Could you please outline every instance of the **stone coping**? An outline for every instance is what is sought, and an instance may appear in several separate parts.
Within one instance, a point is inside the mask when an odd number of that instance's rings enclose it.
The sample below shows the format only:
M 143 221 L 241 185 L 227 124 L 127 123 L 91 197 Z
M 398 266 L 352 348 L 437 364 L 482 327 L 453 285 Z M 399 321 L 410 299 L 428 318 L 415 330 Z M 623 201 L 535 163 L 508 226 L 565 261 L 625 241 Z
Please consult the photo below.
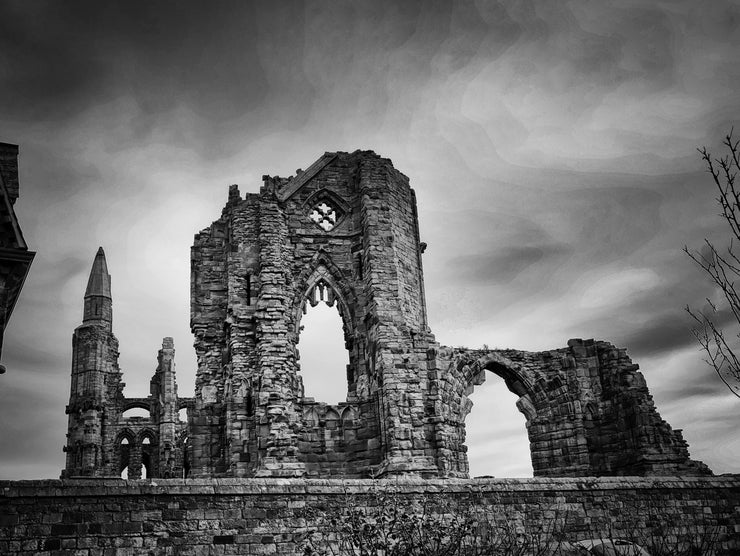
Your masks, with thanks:
M 718 476 L 605 477 L 553 478 L 491 478 L 469 479 L 432 479 L 408 478 L 374 480 L 370 479 L 227 478 L 211 479 L 159 479 L 125 480 L 116 478 L 0 481 L 0 499 L 35 497 L 66 497 L 164 495 L 304 495 L 319 494 L 323 495 L 366 494 L 392 487 L 398 493 L 450 493 L 528 491 L 576 491 L 595 490 L 610 491 L 644 489 L 740 489 L 740 474 Z

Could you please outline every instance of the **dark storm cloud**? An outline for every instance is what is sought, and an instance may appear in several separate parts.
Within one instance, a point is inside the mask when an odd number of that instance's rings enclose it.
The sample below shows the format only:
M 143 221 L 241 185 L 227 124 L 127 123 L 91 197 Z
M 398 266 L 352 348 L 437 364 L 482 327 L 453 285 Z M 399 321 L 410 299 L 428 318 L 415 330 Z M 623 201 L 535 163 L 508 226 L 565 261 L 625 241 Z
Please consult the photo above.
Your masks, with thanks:
M 427 213 L 433 223 L 428 227 L 427 236 L 432 242 L 432 249 L 438 254 L 457 254 L 448 258 L 435 257 L 430 260 L 430 268 L 444 281 L 464 286 L 501 285 L 509 283 L 521 274 L 539 263 L 555 268 L 564 262 L 572 251 L 570 246 L 557 243 L 539 223 L 526 217 L 494 211 L 466 210 L 464 211 Z
M 33 198 L 39 195 L 43 194 L 45 201 L 53 203 L 67 198 L 75 193 L 104 185 L 100 169 L 90 162 L 79 156 L 79 150 L 65 145 L 50 145 L 34 142 L 24 142 L 21 148 L 19 156 L 20 172 L 28 186 L 21 191 L 23 202 L 29 197 Z M 27 218 L 35 218 L 32 212 L 24 220 L 24 230 L 31 225 Z M 39 189 L 43 184 L 43 192 Z
M 726 387 L 717 376 L 714 370 L 707 363 L 702 363 L 682 370 L 681 374 L 674 376 L 675 380 L 670 381 L 663 385 L 660 391 L 661 401 L 669 403 L 679 403 L 690 398 L 694 398 L 691 403 L 698 403 L 701 399 L 710 404 L 712 398 L 717 399 L 728 394 Z M 650 381 L 650 369 L 648 369 L 648 379 Z
M 498 253 L 460 256 L 451 258 L 448 263 L 450 270 L 454 271 L 454 280 L 461 285 L 494 285 L 503 285 L 509 283 L 534 264 L 541 263 L 556 266 L 572 252 L 572 248 L 562 245 L 544 245 L 536 246 L 504 247 Z
M 219 121 L 247 111 L 263 100 L 269 91 L 257 52 L 258 28 L 252 2 L 221 2 L 215 6 L 192 2 L 153 2 L 135 1 L 120 3 L 79 1 L 70 3 L 48 2 L 23 2 L 5 3 L 0 21 L 0 49 L 4 71 L 0 102 L 5 114 L 24 119 L 55 119 L 69 117 L 95 103 L 99 103 L 120 95 L 132 95 L 146 114 L 154 114 L 168 110 L 180 102 L 193 103 L 206 117 Z M 301 19 L 283 18 L 282 34 L 300 30 Z
M 677 311 L 671 314 L 662 315 L 650 321 L 644 325 L 633 331 L 624 338 L 623 343 L 628 346 L 632 356 L 637 358 L 665 353 L 697 342 L 690 330 L 690 317 L 684 312 Z
M 659 207 L 662 199 L 661 195 L 647 189 L 632 187 L 604 187 L 606 188 L 582 189 L 561 193 L 548 208 L 554 211 L 560 210 L 566 220 L 565 225 L 570 225 L 575 233 L 578 247 L 587 251 L 591 261 L 602 261 L 626 256 L 643 246 L 657 234 L 661 225 Z
M 61 452 L 66 425 L 64 414 L 64 402 L 60 402 L 57 393 L 59 389 L 68 392 L 68 386 L 61 381 L 51 384 L 47 384 L 45 388 L 38 388 L 38 380 L 35 386 L 30 384 L 19 389 L 15 384 L 3 386 L 4 391 L 2 397 L 5 415 L 15 417 L 3 419 L 3 433 L 0 437 L 0 452 L 2 456 L 0 468 L 0 479 L 9 478 L 5 470 L 10 462 L 29 463 L 39 458 L 48 463 L 52 469 L 55 464 L 48 461 L 48 453 L 57 454 Z M 57 457 L 57 466 L 62 460 Z M 50 476 L 57 474 L 50 470 Z M 34 411 L 28 411 L 30 406 Z
M 699 350 L 699 345 L 692 331 L 697 324 L 686 311 L 680 311 L 678 306 L 675 311 L 663 314 L 651 319 L 640 327 L 636 328 L 623 339 L 625 345 L 629 347 L 631 354 L 636 357 L 645 357 L 665 354 L 685 347 L 695 345 Z M 720 311 L 715 314 L 710 313 L 707 306 L 707 315 L 712 316 L 712 320 L 720 329 L 737 324 L 731 312 L 727 310 Z

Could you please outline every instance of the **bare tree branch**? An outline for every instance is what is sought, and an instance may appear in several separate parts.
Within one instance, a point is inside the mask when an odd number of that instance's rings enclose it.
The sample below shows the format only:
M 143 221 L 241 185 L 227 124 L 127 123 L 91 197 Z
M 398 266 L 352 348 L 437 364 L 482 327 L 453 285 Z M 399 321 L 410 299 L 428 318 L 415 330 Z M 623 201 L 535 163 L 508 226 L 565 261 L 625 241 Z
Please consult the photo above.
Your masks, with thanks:
M 686 310 L 694 321 L 693 333 L 706 356 L 705 361 L 712 367 L 723 382 L 734 395 L 740 398 L 740 355 L 738 351 L 740 336 L 740 253 L 735 249 L 740 240 L 740 189 L 736 184 L 737 173 L 740 168 L 740 140 L 733 139 L 733 128 L 722 142 L 728 153 L 724 156 L 715 159 L 705 147 L 697 149 L 706 165 L 707 172 L 711 175 L 718 194 L 717 201 L 721 209 L 720 216 L 728 223 L 731 234 L 727 247 L 721 251 L 709 240 L 705 238 L 705 248 L 700 251 L 692 251 L 684 247 L 686 254 L 707 274 L 724 298 L 723 304 L 732 315 L 735 331 L 728 337 L 718 323 L 720 315 L 717 305 L 707 298 L 707 307 L 701 311 L 696 311 L 687 306 Z

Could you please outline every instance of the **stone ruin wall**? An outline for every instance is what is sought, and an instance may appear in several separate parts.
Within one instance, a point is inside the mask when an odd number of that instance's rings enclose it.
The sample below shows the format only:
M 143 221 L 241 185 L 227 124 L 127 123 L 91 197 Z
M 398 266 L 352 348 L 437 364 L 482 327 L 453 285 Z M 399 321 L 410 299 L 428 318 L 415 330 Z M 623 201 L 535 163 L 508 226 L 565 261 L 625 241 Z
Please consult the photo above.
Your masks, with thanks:
M 407 178 L 374 152 L 328 153 L 305 171 L 290 178 L 265 177 L 260 193 L 241 196 L 234 185 L 220 219 L 196 235 L 192 256 L 191 321 L 198 361 L 195 398 L 177 398 L 174 370 L 174 345 L 165 338 L 147 399 L 124 397 L 109 292 L 86 292 L 84 323 L 75 331 L 66 464 L 63 481 L 0 482 L 0 554 L 75 552 L 84 555 L 149 552 L 153 554 L 225 553 L 292 554 L 313 523 L 305 509 L 335 512 L 346 506 L 348 492 L 357 508 L 374 505 L 377 493 L 395 492 L 411 503 L 437 496 L 462 503 L 479 491 L 474 507 L 513 521 L 530 530 L 542 530 L 555 516 L 564 515 L 563 528 L 575 540 L 637 529 L 674 536 L 714 531 L 720 540 L 718 555 L 740 551 L 740 488 L 737 477 L 711 477 L 708 467 L 689 458 L 686 441 L 659 416 L 641 373 L 624 351 L 604 341 L 572 340 L 563 348 L 539 352 L 451 348 L 438 345 L 427 324 L 416 200 Z M 491 372 L 504 380 L 525 417 L 536 479 L 469 480 L 464 424 L 472 405 L 469 395 Z M 347 378 L 347 402 L 330 405 L 305 397 L 300 372 L 300 322 L 305 306 L 320 302 L 336 305 L 342 317 L 349 364 L 340 376 Z M 125 461 L 133 468 L 147 457 L 152 477 L 189 475 L 187 480 L 153 478 L 146 482 L 116 479 Z M 121 419 L 130 406 L 150 409 L 150 419 Z M 188 424 L 174 422 L 175 413 L 188 408 Z M 124 448 L 123 436 L 135 440 Z M 88 475 L 97 480 L 68 479 Z M 164 465 L 175 456 L 175 467 Z
M 192 439 L 195 476 L 329 476 L 368 477 L 378 466 L 407 465 L 414 460 L 427 471 L 435 465 L 424 448 L 430 432 L 423 427 L 425 378 L 417 369 L 424 369 L 429 339 L 424 306 L 415 201 L 406 177 L 395 170 L 388 160 L 365 153 L 329 153 L 291 180 L 267 177 L 260 194 L 248 194 L 243 200 L 234 187 L 221 218 L 197 236 L 193 250 L 192 324 L 199 362 Z M 347 402 L 333 407 L 304 397 L 298 362 L 300 319 L 307 303 L 315 304 L 317 292 L 327 303 L 337 305 L 343 320 L 349 363 L 346 373 L 348 391 Z M 308 217 L 312 208 L 325 203 L 332 207 L 336 222 L 331 230 L 324 230 Z M 395 404 L 400 394 L 407 400 L 403 405 Z M 398 411 L 404 416 L 389 416 Z
M 187 423 L 179 420 L 179 410 L 188 407 L 189 398 L 178 398 L 174 372 L 174 346 L 171 338 L 165 338 L 158 356 L 158 365 L 150 383 L 150 396 L 143 398 L 125 397 L 124 392 L 125 384 L 118 363 L 118 343 L 114 336 L 93 327 L 79 327 L 75 333 L 73 341 L 74 348 L 73 369 L 79 369 L 77 373 L 73 372 L 71 400 L 66 409 L 69 419 L 67 443 L 64 448 L 67 462 L 61 478 L 80 477 L 119 477 L 125 468 L 130 479 L 140 479 L 143 465 L 149 477 L 183 477 L 187 456 L 184 441 L 187 436 Z M 146 409 L 150 416 L 124 416 L 125 412 L 134 408 Z
M 436 442 L 446 451 L 442 460 L 451 467 L 444 470 L 448 475 L 466 477 L 468 470 L 465 442 L 465 419 L 473 406 L 469 397 L 475 386 L 483 383 L 490 372 L 503 379 L 510 391 L 519 397 L 515 405 L 525 415 L 534 475 L 545 477 L 683 475 L 712 474 L 704 464 L 690 459 L 687 444 L 678 430 L 673 430 L 657 411 L 643 376 L 624 350 L 602 341 L 573 339 L 566 348 L 535 353 L 515 350 L 475 350 L 442 348 L 438 355 L 441 373 L 433 379 L 440 385 L 435 412 L 443 417 L 445 425 Z
M 317 530 L 330 539 L 335 538 L 325 522 L 349 509 L 364 509 L 371 514 L 384 493 L 394 495 L 404 504 L 424 504 L 428 507 L 460 507 L 462 515 L 484 515 L 488 521 L 506 524 L 529 536 L 540 532 L 552 540 L 554 531 L 570 542 L 584 539 L 615 538 L 661 541 L 668 543 L 712 541 L 711 549 L 703 555 L 729 556 L 740 553 L 740 482 L 737 477 L 651 478 L 610 478 L 433 480 L 243 479 L 166 479 L 154 481 L 86 480 L 0 482 L 0 553 L 10 556 L 73 554 L 84 556 L 148 554 L 153 556 L 211 554 L 303 554 L 301 547 L 308 531 Z
M 306 170 L 290 178 L 264 176 L 260 192 L 242 197 L 234 185 L 220 219 L 196 235 L 192 253 L 191 321 L 199 363 L 191 429 L 193 476 L 374 477 L 407 473 L 428 477 L 468 477 L 464 423 L 471 406 L 468 396 L 489 370 L 503 377 L 526 418 L 535 476 L 708 474 L 705 465 L 690 460 L 685 440 L 658 415 L 642 375 L 624 351 L 604 342 L 572 340 L 566 348 L 535 353 L 510 350 L 482 351 L 446 348 L 438 345 L 427 324 L 421 256 L 425 246 L 420 240 L 415 195 L 407 179 L 388 161 L 369 151 L 327 153 Z M 300 370 L 300 322 L 307 305 L 323 301 L 337 306 L 344 324 L 344 338 L 349 356 L 346 402 L 331 406 L 305 397 Z M 344 378 L 345 370 L 333 369 L 334 376 Z
M 111 282 L 104 253 L 101 247 L 94 260 L 84 298 L 83 322 L 74 332 L 72 342 L 72 364 L 69 403 L 65 410 L 68 417 L 68 433 L 65 447 L 66 464 L 61 477 L 120 477 L 124 470 L 128 470 L 128 478 L 141 479 L 143 467 L 149 477 L 182 477 L 187 471 L 187 423 L 179 420 L 178 411 L 191 405 L 189 398 L 178 398 L 174 360 L 175 352 L 172 338 L 164 338 L 161 349 L 158 354 L 156 370 L 150 382 L 150 396 L 143 398 L 131 398 L 124 395 L 125 385 L 119 363 L 119 343 L 112 330 L 113 320 Z M 128 417 L 123 414 L 132 407 L 149 411 L 148 417 Z

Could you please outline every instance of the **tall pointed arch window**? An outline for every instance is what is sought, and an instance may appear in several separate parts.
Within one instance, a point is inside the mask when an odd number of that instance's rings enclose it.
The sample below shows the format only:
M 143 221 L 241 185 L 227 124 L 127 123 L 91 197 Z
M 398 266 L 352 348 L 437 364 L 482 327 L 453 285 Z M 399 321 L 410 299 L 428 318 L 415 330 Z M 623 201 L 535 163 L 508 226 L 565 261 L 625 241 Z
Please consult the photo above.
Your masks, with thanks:
M 348 383 L 346 379 L 349 356 L 346 343 L 344 324 L 336 294 L 332 286 L 323 279 L 319 279 L 308 292 L 304 301 L 299 337 L 300 371 L 304 387 L 304 396 L 313 398 L 318 401 L 334 404 L 346 400 L 348 392 Z

